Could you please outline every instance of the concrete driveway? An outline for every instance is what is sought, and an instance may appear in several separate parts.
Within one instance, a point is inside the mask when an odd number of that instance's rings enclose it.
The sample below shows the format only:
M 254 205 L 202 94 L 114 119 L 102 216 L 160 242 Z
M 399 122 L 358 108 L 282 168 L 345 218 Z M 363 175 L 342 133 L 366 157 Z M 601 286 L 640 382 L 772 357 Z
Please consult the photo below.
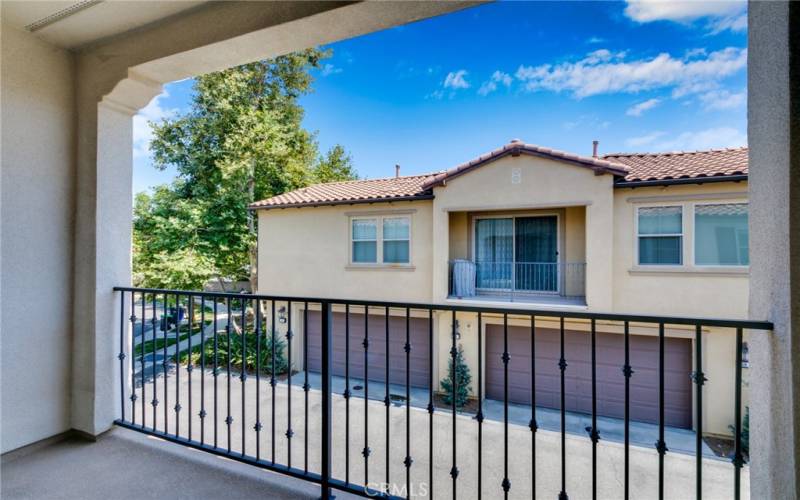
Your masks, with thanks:
M 189 438 L 189 415 L 193 416 L 191 439 L 201 441 L 201 409 L 206 411 L 202 440 L 213 446 L 216 419 L 216 446 L 271 461 L 273 456 L 276 463 L 287 465 L 291 454 L 291 467 L 304 468 L 303 442 L 306 435 L 303 414 L 305 394 L 300 386 L 278 383 L 275 388 L 275 407 L 268 378 L 262 376 L 258 395 L 256 391 L 257 378 L 251 374 L 243 384 L 235 373 L 228 377 L 224 370 L 217 378 L 217 406 L 214 410 L 214 377 L 210 370 L 195 369 L 190 375 L 183 366 L 176 387 L 174 367 L 165 375 L 159 374 L 155 380 L 155 392 L 160 402 L 156 409 L 156 427 L 164 430 L 164 403 L 166 395 L 169 433 L 175 433 L 175 399 L 180 394 L 180 435 Z M 397 494 L 402 494 L 406 479 L 406 415 L 409 414 L 412 489 L 417 497 L 443 496 L 452 497 L 452 480 L 449 474 L 453 465 L 452 414 L 437 410 L 433 419 L 433 482 L 429 477 L 429 414 L 423 408 L 391 405 L 389 409 L 388 477 Z M 357 485 L 366 482 L 375 487 L 386 481 L 386 409 L 381 401 L 350 398 L 350 443 L 348 448 L 345 436 L 345 399 L 336 394 L 333 399 L 333 473 L 336 478 L 346 479 L 345 457 L 349 457 L 349 480 Z M 536 470 L 532 469 L 531 444 L 532 434 L 526 426 L 513 424 L 508 429 L 510 498 L 530 498 L 532 478 L 536 479 L 536 498 L 555 498 L 561 488 L 560 433 L 541 428 L 536 434 Z M 456 464 L 458 468 L 457 491 L 459 498 L 477 498 L 477 422 L 469 416 L 456 416 Z M 566 491 L 571 499 L 591 498 L 591 442 L 585 435 L 567 434 L 566 439 Z M 502 494 L 504 433 L 502 423 L 487 419 L 483 425 L 483 498 L 495 498 Z M 645 499 L 657 497 L 658 455 L 649 442 L 647 447 L 631 446 L 630 451 L 630 498 Z M 597 473 L 599 498 L 620 498 L 623 494 L 623 445 L 603 439 L 598 445 Z M 682 499 L 695 497 L 695 457 L 686 454 L 669 452 L 665 459 L 666 498 Z M 704 498 L 733 498 L 733 466 L 727 462 L 711 458 L 703 460 Z M 312 389 L 309 395 L 309 470 L 319 472 L 320 392 Z M 146 384 L 146 427 L 153 426 L 153 379 Z M 742 498 L 749 498 L 749 467 L 742 470 Z M 365 445 L 365 419 L 369 424 L 368 445 L 371 450 L 366 469 L 362 450 Z M 141 388 L 137 388 L 137 421 L 141 422 Z M 286 436 L 289 420 L 289 398 L 291 402 L 291 447 Z M 229 392 L 232 421 L 230 426 L 225 425 Z M 255 432 L 257 411 L 260 411 L 261 432 Z M 205 402 L 201 408 L 201 383 L 204 379 Z M 272 414 L 274 408 L 275 441 L 272 440 Z M 380 394 L 377 384 L 370 383 L 370 390 Z M 190 379 L 192 398 L 191 412 L 188 399 Z M 131 410 L 129 402 L 125 413 L 130 420 Z

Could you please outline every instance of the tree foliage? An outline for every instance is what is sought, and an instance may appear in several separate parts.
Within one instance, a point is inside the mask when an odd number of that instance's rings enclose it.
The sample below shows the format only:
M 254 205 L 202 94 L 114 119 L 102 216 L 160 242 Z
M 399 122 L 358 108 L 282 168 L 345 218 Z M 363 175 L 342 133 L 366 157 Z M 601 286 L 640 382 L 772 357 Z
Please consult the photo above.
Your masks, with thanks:
M 313 183 L 356 178 L 351 159 L 339 144 L 323 155 L 319 154 L 314 135 L 302 127 L 303 109 L 297 99 L 311 91 L 312 77 L 310 73 L 329 53 L 316 49 L 308 50 L 197 77 L 191 104 L 186 113 L 153 124 L 154 138 L 150 145 L 155 167 L 161 169 L 173 166 L 177 171 L 177 178 L 173 183 L 155 188 L 152 194 L 137 194 L 134 211 L 134 272 L 136 283 L 147 286 L 168 286 L 174 288 L 196 288 L 213 276 L 255 281 L 257 225 L 248 209 L 250 203 Z

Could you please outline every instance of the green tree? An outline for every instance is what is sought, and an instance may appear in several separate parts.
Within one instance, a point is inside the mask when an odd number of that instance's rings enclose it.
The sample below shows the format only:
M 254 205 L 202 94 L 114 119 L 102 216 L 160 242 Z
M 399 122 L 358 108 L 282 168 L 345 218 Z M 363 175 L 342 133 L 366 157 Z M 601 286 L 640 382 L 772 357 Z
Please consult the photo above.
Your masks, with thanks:
M 457 409 L 466 406 L 470 392 L 471 376 L 469 367 L 464 358 L 463 347 L 459 345 L 456 352 L 455 361 L 451 355 L 448 365 L 448 375 L 440 382 L 442 391 L 442 397 L 445 403 L 449 405 L 453 405 L 453 379 L 457 382 L 455 389 L 455 400 Z
M 321 157 L 314 169 L 314 180 L 317 182 L 330 182 L 342 180 L 357 179 L 357 173 L 352 164 L 352 159 L 342 146 L 337 144 L 330 149 L 325 156 Z
M 310 73 L 330 53 L 316 49 L 308 50 L 201 76 L 196 79 L 191 105 L 186 113 L 153 124 L 154 138 L 150 146 L 156 168 L 164 169 L 172 165 L 177 171 L 177 178 L 172 184 L 157 187 L 151 195 L 137 195 L 134 213 L 134 275 L 139 285 L 195 288 L 214 276 L 236 279 L 250 279 L 255 290 L 257 268 L 255 215 L 248 210 L 249 203 L 317 182 L 355 178 L 349 156 L 341 146 L 335 146 L 325 155 L 319 154 L 314 135 L 301 127 L 304 112 L 297 99 L 311 91 L 312 77 Z

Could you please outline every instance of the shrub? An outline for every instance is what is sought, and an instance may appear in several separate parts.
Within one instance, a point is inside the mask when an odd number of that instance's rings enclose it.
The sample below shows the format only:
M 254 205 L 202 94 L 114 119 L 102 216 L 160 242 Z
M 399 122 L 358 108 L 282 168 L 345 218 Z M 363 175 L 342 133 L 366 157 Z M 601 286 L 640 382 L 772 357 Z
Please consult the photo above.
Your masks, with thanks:
M 742 419 L 741 434 L 741 446 L 744 453 L 749 455 L 749 407 L 745 407 L 745 414 Z M 735 432 L 736 434 L 735 426 L 729 424 L 729 428 L 734 435 L 735 440 Z
M 454 370 L 455 372 L 456 387 L 455 400 L 456 408 L 463 408 L 466 404 L 469 396 L 470 390 L 471 377 L 470 370 L 464 359 L 463 348 L 460 344 L 456 353 L 455 360 L 451 357 L 448 364 L 448 375 L 440 382 L 442 391 L 442 398 L 446 404 L 453 405 L 453 388 Z
M 260 363 L 258 363 L 258 337 L 253 331 L 246 331 L 243 350 L 242 336 L 238 334 L 218 334 L 217 341 L 217 364 L 220 369 L 226 369 L 229 354 L 232 367 L 241 371 L 243 357 L 247 371 L 255 371 L 259 364 L 262 373 L 272 374 L 272 333 L 262 332 L 260 336 Z M 285 345 L 285 339 L 279 336 L 275 336 L 275 374 L 287 373 L 288 365 L 284 349 Z M 213 367 L 215 350 L 213 336 L 207 336 L 205 347 L 205 367 Z M 201 361 L 201 346 L 196 346 L 192 348 L 191 363 L 198 366 Z M 187 352 L 180 353 L 180 363 L 187 363 Z

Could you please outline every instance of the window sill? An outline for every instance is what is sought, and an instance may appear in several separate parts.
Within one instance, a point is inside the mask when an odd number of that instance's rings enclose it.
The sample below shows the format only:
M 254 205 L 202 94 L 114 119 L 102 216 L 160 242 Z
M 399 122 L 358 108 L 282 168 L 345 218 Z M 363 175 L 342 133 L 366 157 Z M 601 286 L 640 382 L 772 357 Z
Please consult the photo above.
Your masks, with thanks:
M 745 277 L 749 277 L 749 267 L 707 266 L 697 266 L 693 267 L 683 266 L 634 266 L 628 270 L 628 273 L 633 275 L 640 274 L 644 275 L 673 274 L 687 274 L 705 276 L 722 276 Z
M 360 271 L 413 271 L 417 268 L 410 264 L 379 264 L 350 264 L 344 267 L 349 271 L 353 270 Z

